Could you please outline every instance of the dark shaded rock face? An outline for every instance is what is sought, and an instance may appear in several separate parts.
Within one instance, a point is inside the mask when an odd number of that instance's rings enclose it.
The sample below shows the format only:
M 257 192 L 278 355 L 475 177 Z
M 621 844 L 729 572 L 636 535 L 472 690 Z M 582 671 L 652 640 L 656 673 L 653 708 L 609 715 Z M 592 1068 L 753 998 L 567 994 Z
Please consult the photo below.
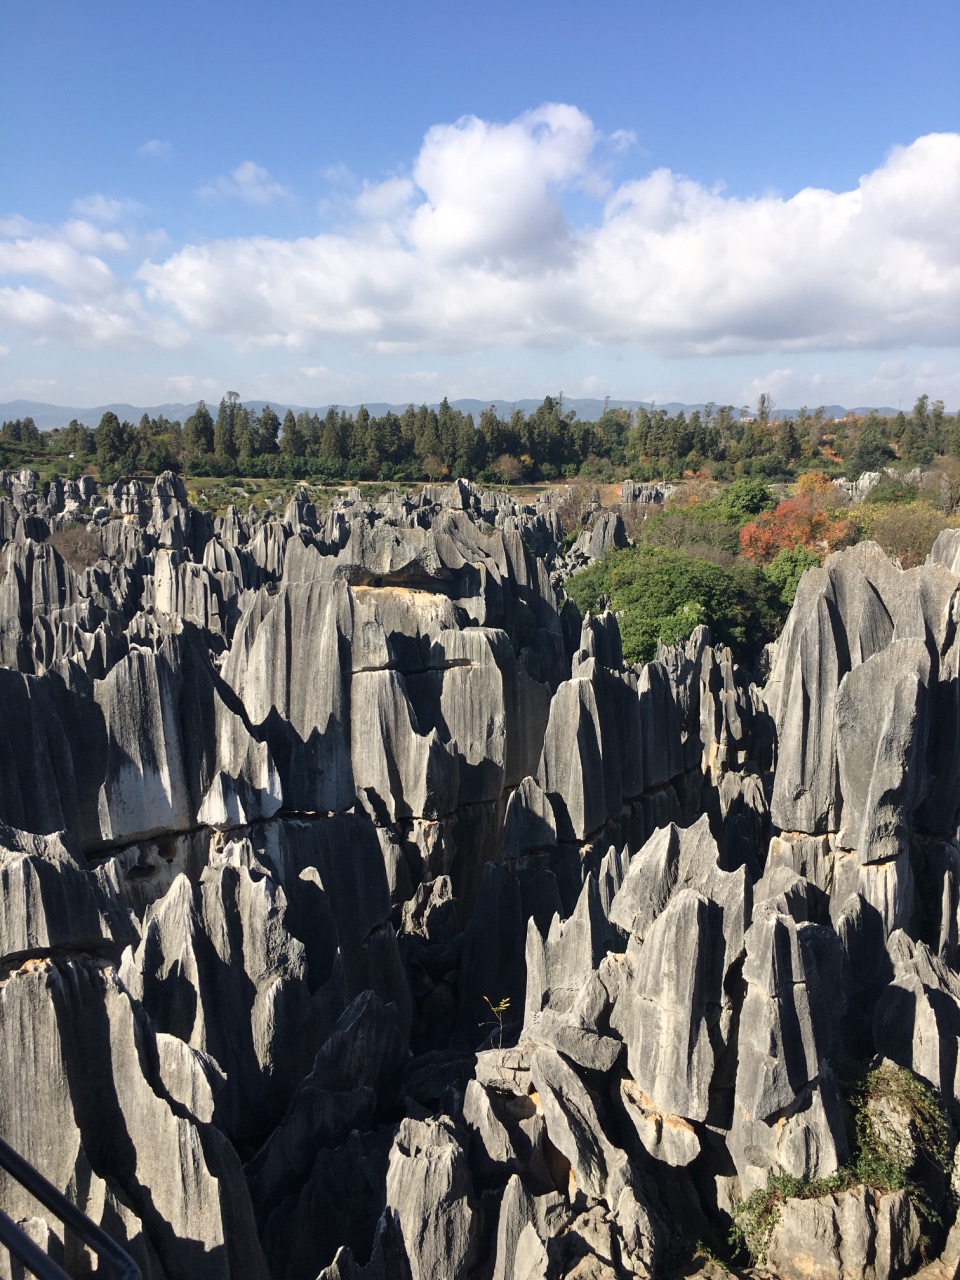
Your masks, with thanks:
M 703 628 L 641 669 L 624 665 L 616 618 L 580 618 L 561 590 L 566 570 L 625 542 L 620 518 L 604 514 L 563 564 L 561 524 L 547 502 L 525 507 L 462 482 L 365 506 L 355 493 L 322 511 L 300 494 L 282 517 L 206 516 L 191 509 L 179 479 L 114 486 L 99 498 L 90 480 L 39 489 L 31 473 L 0 479 L 0 1132 L 133 1253 L 145 1277 L 304 1280 L 655 1276 L 678 1236 L 723 1240 L 732 1206 L 781 1170 L 806 1181 L 831 1176 L 850 1159 L 850 1114 L 836 1067 L 877 1054 L 914 1071 L 960 1108 L 960 639 L 956 547 L 942 537 L 930 565 L 904 573 L 867 543 L 806 574 L 761 690 Z M 915 1265 L 921 1230 L 908 1198 L 861 1188 L 787 1205 L 769 1247 L 780 1273 L 897 1278 Z M 8 1180 L 0 1178 L 0 1205 L 76 1274 L 90 1274 L 91 1259 Z

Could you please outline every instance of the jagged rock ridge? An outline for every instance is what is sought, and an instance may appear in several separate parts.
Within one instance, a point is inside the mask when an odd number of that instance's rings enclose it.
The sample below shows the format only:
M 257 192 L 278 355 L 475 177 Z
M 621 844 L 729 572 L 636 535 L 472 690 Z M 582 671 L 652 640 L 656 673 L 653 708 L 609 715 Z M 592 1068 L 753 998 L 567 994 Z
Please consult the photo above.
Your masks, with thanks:
M 602 516 L 563 558 L 564 529 L 549 500 L 524 506 L 461 482 L 365 505 L 354 491 L 322 511 L 300 493 L 283 514 L 207 516 L 191 507 L 176 476 L 96 490 L 89 480 L 48 485 L 26 472 L 0 481 L 0 933 L 0 1133 L 133 1251 L 146 1277 L 239 1277 L 656 1276 L 675 1238 L 725 1235 L 732 1206 L 780 1171 L 814 1182 L 848 1162 L 852 1135 L 838 1064 L 877 1055 L 910 1068 L 960 1106 L 960 867 L 959 537 L 942 534 L 926 567 L 903 572 L 867 543 L 806 574 L 761 689 L 703 629 L 641 669 L 624 664 L 615 617 L 581 618 L 562 592 L 565 572 L 626 539 L 619 517 Z M 809 1275 L 905 1275 L 917 1259 L 921 1236 L 909 1200 L 854 1190 L 830 1200 L 789 1202 L 770 1248 L 785 1275 L 799 1239 L 836 1240 L 803 1262 Z M 0 1203 L 80 1275 L 91 1263 L 4 1178 Z

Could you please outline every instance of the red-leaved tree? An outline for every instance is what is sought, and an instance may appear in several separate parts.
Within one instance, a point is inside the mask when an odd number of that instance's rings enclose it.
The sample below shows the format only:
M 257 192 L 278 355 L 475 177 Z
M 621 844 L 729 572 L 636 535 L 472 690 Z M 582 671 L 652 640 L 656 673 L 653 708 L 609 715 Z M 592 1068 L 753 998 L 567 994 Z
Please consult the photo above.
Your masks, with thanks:
M 815 493 L 805 493 L 782 502 L 772 511 L 762 513 L 757 519 L 743 526 L 740 533 L 741 550 L 748 559 L 761 565 L 770 563 L 781 550 L 800 546 L 822 557 L 856 540 L 857 526 L 852 520 L 832 512 Z

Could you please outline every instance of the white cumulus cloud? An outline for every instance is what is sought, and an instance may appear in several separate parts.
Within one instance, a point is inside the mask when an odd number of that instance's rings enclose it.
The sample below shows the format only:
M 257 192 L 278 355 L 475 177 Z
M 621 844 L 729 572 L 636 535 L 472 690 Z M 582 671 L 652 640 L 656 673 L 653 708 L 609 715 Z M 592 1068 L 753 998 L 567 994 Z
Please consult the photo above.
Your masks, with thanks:
M 105 348 L 138 349 L 146 346 L 175 347 L 182 345 L 187 336 L 181 327 L 168 317 L 144 315 L 138 295 L 134 293 L 100 302 L 64 301 L 37 290 L 21 286 L 17 288 L 0 287 L 0 320 L 12 323 L 20 331 L 43 343 L 60 342 L 70 346 L 92 349 Z
M 507 125 L 492 125 L 471 116 L 450 125 L 435 126 L 428 132 L 414 168 L 414 181 L 426 197 L 414 212 L 409 230 L 411 246 L 428 260 L 514 269 L 541 269 L 551 261 L 569 258 L 574 239 L 558 197 L 558 190 L 573 184 L 599 189 L 603 182 L 592 166 L 592 154 L 599 137 L 589 118 L 575 107 L 548 103 Z
M 641 348 L 668 355 L 949 345 L 960 340 L 960 134 L 932 134 L 891 152 L 885 163 L 846 192 L 807 188 L 791 196 L 734 197 L 662 168 L 610 190 L 597 156 L 620 144 L 620 135 L 605 139 L 577 107 L 548 104 L 505 125 L 467 117 L 429 130 L 409 175 L 365 186 L 356 200 L 357 222 L 334 233 L 289 240 L 263 236 L 184 246 L 160 262 L 147 261 L 139 272 L 154 302 L 174 308 L 191 327 L 238 342 L 301 349 L 327 337 L 348 338 L 377 350 L 475 350 L 492 347 L 557 347 L 581 342 Z M 577 227 L 564 212 L 563 194 L 574 187 L 598 198 L 595 224 Z M 269 191 L 272 182 L 265 170 L 249 166 L 249 186 Z
M 41 277 L 65 288 L 89 295 L 101 296 L 119 287 L 116 278 L 108 265 L 94 254 L 81 252 L 65 239 L 37 237 L 0 240 L 0 276 L 26 276 Z
M 807 188 L 785 195 L 735 196 L 662 167 L 614 184 L 611 166 L 643 161 L 632 134 L 623 130 L 604 136 L 582 110 L 550 102 L 503 124 L 469 116 L 430 128 L 407 170 L 366 182 L 341 169 L 329 174 L 342 217 L 335 230 L 292 238 L 265 235 L 208 239 L 175 247 L 132 228 L 134 204 L 96 193 L 74 203 L 72 218 L 52 229 L 13 215 L 0 221 L 0 315 L 41 342 L 171 346 L 208 335 L 246 351 L 254 347 L 295 352 L 304 377 L 326 377 L 327 347 L 409 359 L 409 369 L 440 367 L 444 355 L 511 350 L 560 352 L 585 345 L 607 353 L 641 351 L 672 358 L 748 354 L 770 372 L 760 379 L 782 404 L 810 374 L 801 372 L 817 353 L 877 352 L 871 389 L 908 378 L 895 365 L 909 347 L 948 348 L 960 343 L 960 133 L 930 134 L 891 151 L 882 164 L 845 190 Z M 208 200 L 237 199 L 262 208 L 293 198 L 266 168 L 248 160 L 200 191 Z M 135 257 L 146 258 L 135 271 L 123 263 Z
M 372 218 L 387 218 L 395 215 L 403 210 L 415 194 L 415 186 L 409 178 L 395 177 L 379 183 L 364 183 L 361 191 L 354 201 L 355 207 L 361 215 Z
M 228 175 L 221 175 L 200 189 L 198 194 L 204 199 L 210 200 L 225 199 L 239 199 L 256 206 L 266 206 L 278 200 L 289 200 L 292 194 L 281 184 L 273 179 L 268 170 L 248 159 L 239 165 Z
M 138 202 L 128 199 L 121 199 L 107 196 L 101 193 L 94 193 L 85 197 L 75 199 L 72 206 L 74 214 L 102 225 L 113 225 L 125 217 L 140 211 L 141 207 Z
M 124 233 L 116 229 L 106 230 L 85 219 L 76 218 L 67 220 L 63 225 L 62 232 L 66 240 L 77 249 L 94 253 L 105 252 L 121 254 L 130 251 L 130 242 Z
M 74 202 L 74 211 L 85 211 L 86 217 L 72 217 L 57 227 L 41 226 L 20 218 L 9 218 L 0 223 L 0 320 L 40 344 L 61 343 L 88 349 L 111 348 L 173 347 L 182 344 L 188 336 L 184 326 L 167 312 L 151 310 L 145 305 L 141 288 L 121 278 L 101 254 L 129 254 L 134 246 L 161 245 L 157 232 L 138 238 L 111 224 L 120 216 L 137 208 L 129 201 L 110 201 L 98 196 Z
M 792 350 L 955 343 L 960 337 L 960 241 L 953 203 L 960 197 L 960 134 L 930 135 L 892 153 L 883 167 L 861 179 L 857 188 L 843 193 L 807 188 L 788 200 L 771 195 L 744 201 L 704 188 L 662 169 L 623 187 L 609 200 L 603 224 L 589 237 L 580 264 L 580 280 L 595 314 L 603 297 L 610 311 L 598 338 L 639 341 L 670 353 L 693 354 L 764 349 Z

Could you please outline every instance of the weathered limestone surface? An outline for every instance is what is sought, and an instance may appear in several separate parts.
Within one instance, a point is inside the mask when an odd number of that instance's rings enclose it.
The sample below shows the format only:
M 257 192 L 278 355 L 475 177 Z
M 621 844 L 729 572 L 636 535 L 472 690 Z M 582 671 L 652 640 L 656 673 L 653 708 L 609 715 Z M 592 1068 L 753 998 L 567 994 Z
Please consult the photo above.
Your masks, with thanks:
M 771 1268 L 786 1280 L 882 1280 L 908 1274 L 918 1261 L 921 1229 L 908 1196 L 902 1191 L 880 1196 L 862 1187 L 851 1191 L 814 1200 L 791 1200 L 774 1229 L 768 1257 Z
M 217 1112 L 228 1133 L 237 1138 L 267 1133 L 279 1117 L 296 1084 L 308 1068 L 317 1035 L 307 980 L 307 959 L 304 945 L 292 936 L 284 890 L 267 878 L 253 880 L 246 868 L 208 868 L 195 887 L 182 875 L 146 917 L 141 944 L 121 969 L 129 990 L 141 1001 L 157 1027 L 212 1057 L 226 1074 L 227 1084 L 217 1100 Z
M 388 1214 L 393 1214 L 398 1222 L 413 1280 L 445 1280 L 449 1275 L 468 1275 L 478 1257 L 479 1212 L 475 1207 L 466 1155 L 450 1126 L 442 1121 L 406 1119 L 399 1125 L 390 1155 L 386 1184 Z
M 679 1231 L 723 1249 L 732 1206 L 781 1170 L 808 1181 L 834 1174 L 853 1154 L 842 1064 L 887 1060 L 929 1083 L 950 1109 L 960 1106 L 960 553 L 954 533 L 940 535 L 926 566 L 904 572 L 870 543 L 834 555 L 804 576 L 762 688 L 703 627 L 641 668 L 625 664 L 615 616 L 582 617 L 563 593 L 564 574 L 626 541 L 621 516 L 600 510 L 565 558 L 555 494 L 525 505 L 460 481 L 366 504 L 355 489 L 320 507 L 302 490 L 280 515 L 195 512 L 178 477 L 98 487 L 19 474 L 0 478 L 0 1133 L 131 1249 L 145 1276 L 350 1280 L 658 1276 Z M 784 1205 L 769 1246 L 776 1274 L 895 1280 L 916 1265 L 923 1225 L 908 1195 L 860 1188 Z M 70 1270 L 89 1273 L 89 1259 L 4 1178 L 0 1204 Z M 917 1133 L 892 1104 L 874 1115 L 914 1159 Z M 918 1165 L 933 1206 L 950 1218 L 947 1178 Z M 663 500 L 656 486 L 629 486 L 624 503 Z
M 75 1183 L 89 1185 L 91 1172 L 105 1179 L 120 1203 L 126 1206 L 168 1277 L 198 1271 L 211 1276 L 266 1276 L 240 1164 L 232 1148 L 210 1124 L 189 1118 L 167 1089 L 151 1025 L 109 966 L 83 960 L 26 962 L 0 984 L 0 1051 L 4 1081 L 0 1133 L 63 1191 Z M 31 1211 L 29 1198 L 4 1177 L 2 1189 L 3 1204 L 15 1218 Z M 179 1063 L 197 1073 L 204 1071 L 199 1059 L 194 1065 Z M 14 1087 L 16 1080 L 30 1080 L 30 1089 Z
M 116 955 L 123 946 L 136 938 L 136 928 L 127 910 L 112 892 L 89 874 L 84 859 L 73 852 L 58 835 L 46 837 L 0 827 L 0 958 L 5 964 L 15 963 L 18 957 L 28 958 L 60 949 Z
M 842 825 L 837 835 L 841 844 L 856 849 L 862 863 L 880 862 L 908 850 L 914 811 L 923 798 L 924 767 L 929 731 L 929 654 L 922 640 L 897 640 L 845 675 L 836 702 L 838 767 L 843 801 Z M 884 698 L 875 696 L 882 688 Z

